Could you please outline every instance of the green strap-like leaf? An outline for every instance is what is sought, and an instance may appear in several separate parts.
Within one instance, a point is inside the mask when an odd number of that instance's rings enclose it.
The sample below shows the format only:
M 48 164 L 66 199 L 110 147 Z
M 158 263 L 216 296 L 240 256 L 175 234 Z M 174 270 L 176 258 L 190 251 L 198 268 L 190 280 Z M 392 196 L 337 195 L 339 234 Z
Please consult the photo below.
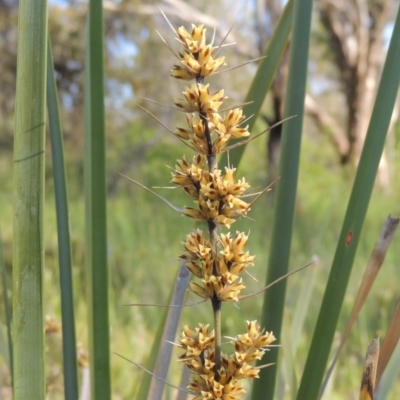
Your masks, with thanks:
M 89 345 L 92 398 L 98 400 L 111 400 L 109 329 L 107 247 L 107 221 L 106 205 L 107 201 L 106 184 L 104 92 L 103 21 L 102 0 L 90 0 L 89 7 L 86 56 L 85 61 L 85 88 L 84 101 L 85 123 L 85 200 L 87 259 L 87 285 L 89 317 Z
M 69 223 L 68 200 L 66 178 L 64 162 L 64 153 L 56 83 L 55 78 L 50 40 L 49 38 L 48 43 L 47 68 L 47 100 L 49 120 L 49 128 L 52 148 L 52 152 L 56 205 L 59 259 L 61 296 L 63 353 L 65 400 L 75 400 L 79 397 L 78 392 L 77 354 L 75 328 L 73 293 L 72 266 L 72 262 Z
M 13 300 L 14 400 L 38 399 L 45 400 L 44 335 L 43 302 L 43 277 L 44 255 L 43 232 L 44 187 L 45 139 L 46 95 L 47 6 L 47 0 L 21 0 L 19 4 L 18 34 L 16 113 L 15 125 L 13 179 L 14 189 L 14 226 L 13 249 Z
M 364 146 L 341 232 L 337 246 L 329 278 L 317 322 L 299 390 L 297 400 L 312 400 L 317 399 L 329 355 L 332 342 L 347 286 L 362 228 L 372 191 L 388 128 L 398 90 L 400 77 L 400 14 L 399 12 L 394 28 L 377 95 Z
M 279 172 L 280 180 L 277 185 L 277 189 L 274 212 L 273 231 L 268 265 L 267 284 L 271 283 L 288 272 L 292 232 L 297 186 L 299 159 L 306 87 L 310 25 L 311 23 L 312 0 L 298 0 L 294 2 L 293 19 L 293 30 L 290 53 L 288 84 L 285 100 L 284 118 L 295 116 L 284 124 L 282 134 L 281 158 Z M 273 331 L 279 342 L 282 344 L 281 331 L 284 308 L 286 287 L 286 280 L 275 285 L 265 292 L 261 325 L 268 331 Z M 260 379 L 254 381 L 252 400 L 273 399 L 277 369 L 276 365 L 260 370 Z M 272 348 L 265 358 L 261 363 L 277 363 L 278 357 L 278 348 Z
M 186 267 L 185 263 L 181 263 L 177 276 L 175 284 L 171 291 L 170 295 L 169 304 L 179 306 L 166 309 L 160 321 L 159 327 L 155 336 L 154 341 L 147 364 L 147 369 L 153 371 L 156 376 L 164 380 L 166 379 L 170 363 L 173 345 L 169 342 L 174 342 L 176 336 L 176 332 L 182 309 L 179 305 L 183 305 L 188 285 L 191 275 Z M 163 382 L 146 374 L 143 378 L 140 388 L 138 398 L 151 400 L 153 398 L 161 398 L 164 386 Z

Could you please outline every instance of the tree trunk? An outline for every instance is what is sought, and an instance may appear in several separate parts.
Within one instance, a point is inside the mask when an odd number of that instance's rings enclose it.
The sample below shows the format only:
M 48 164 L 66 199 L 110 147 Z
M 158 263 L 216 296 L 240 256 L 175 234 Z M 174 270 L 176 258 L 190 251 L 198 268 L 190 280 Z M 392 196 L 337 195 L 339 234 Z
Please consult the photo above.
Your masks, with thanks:
M 389 7 L 389 0 L 383 0 L 369 7 L 367 3 L 353 0 L 346 2 L 346 7 L 342 7 L 342 4 L 329 0 L 323 0 L 318 3 L 321 22 L 325 28 L 329 39 L 328 45 L 333 51 L 334 62 L 338 71 L 347 106 L 347 125 L 344 134 L 336 133 L 335 137 L 341 140 L 346 137 L 348 142 L 348 146 L 337 146 L 342 163 L 352 162 L 357 166 L 360 158 L 375 98 L 379 78 L 384 58 L 383 28 L 387 22 Z M 379 182 L 382 186 L 386 186 L 389 180 L 386 155 L 383 154 L 378 174 Z M 317 112 L 316 105 L 310 113 L 320 125 L 322 112 Z

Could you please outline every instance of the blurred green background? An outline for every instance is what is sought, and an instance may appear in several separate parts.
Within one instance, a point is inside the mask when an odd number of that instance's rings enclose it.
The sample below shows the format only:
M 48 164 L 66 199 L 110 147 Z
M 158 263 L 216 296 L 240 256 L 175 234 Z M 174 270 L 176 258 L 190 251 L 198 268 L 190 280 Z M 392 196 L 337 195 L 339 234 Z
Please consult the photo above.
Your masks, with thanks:
M 111 351 L 143 364 L 150 349 L 163 309 L 155 307 L 127 307 L 126 304 L 138 302 L 165 304 L 178 267 L 177 257 L 183 248 L 180 243 L 196 224 L 183 218 L 151 195 L 119 176 L 120 171 L 149 187 L 169 187 L 170 168 L 188 150 L 134 104 L 142 104 L 172 129 L 184 116 L 170 109 L 144 101 L 144 96 L 169 106 L 184 86 L 169 78 L 169 70 L 175 60 L 156 34 L 156 28 L 173 47 L 172 33 L 156 8 L 161 6 L 175 26 L 201 21 L 216 31 L 217 44 L 235 19 L 236 23 L 229 41 L 238 44 L 222 49 L 230 67 L 258 56 L 262 51 L 279 13 L 280 2 L 266 1 L 261 10 L 252 2 L 238 1 L 233 4 L 223 0 L 207 5 L 200 1 L 178 2 L 146 2 L 123 0 L 105 3 L 106 82 L 108 205 L 108 251 L 110 275 L 110 293 Z M 312 299 L 300 341 L 300 351 L 296 356 L 296 368 L 302 371 L 339 234 L 355 171 L 357 148 L 352 125 L 353 111 L 349 109 L 350 94 L 345 74 L 358 66 L 340 64 L 329 26 L 329 16 L 322 0 L 317 2 L 313 21 L 309 69 L 309 94 L 315 107 L 308 106 L 304 126 L 298 194 L 292 247 L 291 268 L 295 269 L 314 260 L 313 265 L 289 278 L 286 321 L 291 321 L 301 288 L 310 284 Z M 87 347 L 87 328 L 84 268 L 83 127 L 83 58 L 85 1 L 49 1 L 49 25 L 61 102 L 69 192 L 76 304 L 77 340 Z M 380 274 L 336 369 L 331 399 L 357 399 L 365 348 L 374 336 L 385 332 L 398 297 L 399 240 L 398 236 L 388 253 Z M 0 88 L 0 224 L 8 281 L 11 289 L 12 263 L 12 180 L 13 116 L 15 86 L 17 1 L 0 0 L 0 29 Z M 400 180 L 397 171 L 400 165 L 400 127 L 395 114 L 385 154 L 369 208 L 338 329 L 338 338 L 350 312 L 359 283 L 376 238 L 387 215 L 400 216 Z M 256 257 L 256 265 L 245 278 L 248 293 L 261 289 L 265 280 L 274 191 L 258 201 L 247 219 L 240 220 L 233 228 L 250 232 L 248 248 Z M 47 138 L 45 241 L 46 262 L 45 277 L 46 314 L 60 320 L 57 238 L 50 143 Z M 270 152 L 273 136 L 267 134 L 248 145 L 238 171 L 254 188 L 262 189 L 274 178 L 277 153 Z M 224 87 L 230 105 L 239 104 L 245 96 L 256 68 L 250 64 L 210 79 L 212 92 Z M 142 371 L 113 354 L 112 359 L 113 399 L 134 398 Z M 259 319 L 262 295 L 243 301 L 238 308 L 230 304 L 224 308 L 223 334 L 231 335 L 243 329 L 245 320 Z M 267 99 L 253 133 L 258 133 L 280 117 L 286 66 L 284 61 L 278 71 L 276 84 Z M 61 342 L 55 333 L 46 343 L 48 355 L 48 392 L 51 399 L 62 399 Z M 380 50 L 384 55 L 396 1 L 367 1 L 366 5 L 370 18 L 380 24 L 377 33 L 381 39 Z M 6 399 L 10 383 L 5 361 L 3 296 L 11 296 L 11 290 L 0 294 L 0 387 Z M 183 310 L 182 321 L 191 324 L 210 321 L 213 313 L 207 303 Z M 189 205 L 190 199 L 176 189 L 156 189 L 159 193 L 178 206 Z M 349 148 L 348 152 L 339 150 L 335 128 L 340 128 Z M 180 366 L 174 366 L 169 380 L 178 385 Z M 359 103 L 357 110 L 368 123 L 369 115 Z M 391 399 L 399 399 L 400 385 L 398 381 Z M 320 118 L 325 114 L 332 118 L 321 125 Z M 196 299 L 189 294 L 189 302 Z

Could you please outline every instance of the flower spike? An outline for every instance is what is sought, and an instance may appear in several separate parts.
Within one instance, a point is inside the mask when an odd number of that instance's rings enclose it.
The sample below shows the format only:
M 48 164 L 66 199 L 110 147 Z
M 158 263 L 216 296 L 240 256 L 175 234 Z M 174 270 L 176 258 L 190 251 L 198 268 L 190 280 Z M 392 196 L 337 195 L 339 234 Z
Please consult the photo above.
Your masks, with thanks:
M 236 146 L 229 143 L 233 139 L 243 139 L 251 136 L 246 123 L 248 119 L 243 113 L 242 106 L 222 107 L 226 97 L 223 89 L 211 90 L 209 84 L 204 83 L 205 78 L 219 72 L 221 67 L 225 65 L 225 57 L 218 55 L 229 32 L 218 47 L 214 47 L 213 42 L 207 43 L 206 30 L 203 24 L 192 24 L 190 31 L 182 26 L 175 30 L 165 16 L 182 48 L 177 54 L 169 47 L 178 60 L 171 70 L 171 76 L 178 80 L 191 81 L 184 89 L 181 97 L 174 99 L 174 106 L 186 114 L 186 125 L 177 125 L 173 134 L 195 152 L 194 157 L 178 159 L 171 171 L 171 183 L 181 189 L 191 198 L 192 203 L 181 210 L 182 214 L 201 223 L 206 223 L 208 232 L 198 228 L 188 234 L 182 243 L 183 250 L 179 257 L 184 263 L 195 279 L 189 284 L 190 290 L 204 301 L 210 300 L 213 308 L 215 325 L 212 331 L 207 324 L 200 324 L 195 329 L 185 325 L 176 346 L 183 351 L 178 358 L 193 374 L 187 389 L 194 395 L 194 400 L 240 400 L 245 391 L 241 380 L 257 378 L 260 368 L 253 365 L 256 360 L 260 360 L 275 339 L 273 334 L 260 328 L 256 321 L 247 321 L 246 332 L 231 339 L 232 350 L 230 354 L 223 354 L 221 347 L 221 309 L 224 302 L 236 303 L 246 297 L 241 294 L 244 289 L 243 273 L 255 264 L 255 256 L 245 249 L 250 235 L 237 231 L 234 235 L 230 232 L 218 233 L 218 227 L 229 228 L 238 219 L 247 215 L 257 198 L 249 204 L 245 199 L 251 186 L 242 178 L 237 180 L 235 168 L 231 167 L 222 170 L 217 167 L 216 156 Z

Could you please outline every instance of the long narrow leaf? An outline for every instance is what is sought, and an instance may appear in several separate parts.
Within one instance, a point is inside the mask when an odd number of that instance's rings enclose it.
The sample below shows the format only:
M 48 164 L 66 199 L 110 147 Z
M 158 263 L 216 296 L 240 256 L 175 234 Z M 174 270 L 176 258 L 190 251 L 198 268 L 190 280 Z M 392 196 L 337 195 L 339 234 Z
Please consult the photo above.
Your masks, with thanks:
M 64 162 L 64 155 L 62 135 L 58 104 L 57 90 L 54 72 L 52 51 L 49 38 L 48 43 L 47 66 L 47 100 L 49 120 L 49 126 L 52 149 L 52 153 L 57 216 L 58 243 L 59 251 L 60 284 L 61 292 L 62 326 L 63 350 L 64 382 L 65 400 L 76 400 L 78 397 L 78 383 L 77 358 L 73 294 L 72 265 L 71 247 L 69 225 L 68 199 L 65 169 Z
M 102 0 L 90 0 L 89 4 L 88 27 L 88 37 L 86 53 L 85 78 L 85 192 L 86 218 L 87 266 L 87 276 L 89 319 L 89 339 L 92 398 L 99 400 L 107 400 L 111 398 L 110 366 L 109 330 L 107 247 L 106 198 L 105 154 L 105 125 L 104 102 L 103 14 Z
M 311 346 L 306 363 L 297 398 L 299 400 L 313 400 L 317 398 L 325 370 L 338 319 L 351 271 L 355 254 L 360 236 L 375 178 L 399 85 L 400 75 L 400 13 L 398 13 L 382 75 L 362 154 L 356 176 L 334 258 L 326 290 L 319 314 Z
M 148 358 L 146 364 L 146 369 L 149 371 L 153 371 L 155 368 L 158 353 L 164 330 L 164 327 L 167 319 L 168 311 L 166 309 L 159 321 L 159 325 L 155 334 L 153 344 Z M 137 398 L 147 399 L 152 379 L 152 376 L 144 371 L 142 373 L 143 378 L 140 381 L 140 386 L 138 392 Z M 172 290 L 170 296 L 172 299 Z
M 284 343 L 284 347 L 281 348 L 281 353 L 279 359 L 280 366 L 279 371 L 280 375 L 277 381 L 276 387 L 276 391 L 275 395 L 279 398 L 283 398 L 284 397 L 283 393 L 289 388 L 291 394 L 290 398 L 295 398 L 297 393 L 298 381 L 298 377 L 296 373 L 296 366 L 294 349 L 295 347 L 295 343 L 293 343 L 293 339 L 298 339 L 293 336 L 290 327 L 290 323 L 288 314 L 286 311 L 284 314 L 284 325 L 282 331 L 282 338 L 281 342 Z M 281 387 L 282 396 L 278 394 L 278 392 L 280 385 Z
M 43 229 L 44 191 L 45 137 L 46 82 L 47 0 L 21 0 L 19 4 L 18 35 L 16 113 L 14 145 L 14 169 L 13 173 L 14 195 L 13 279 L 13 334 L 14 356 L 14 400 L 32 399 L 44 400 L 45 396 L 44 339 L 43 300 L 43 270 L 44 262 Z
M 11 326 L 12 322 L 11 315 L 11 309 L 8 297 L 8 289 L 6 271 L 3 249 L 3 244 L 1 238 L 1 230 L 0 233 L 0 263 L 1 275 L 3 290 L 3 296 L 5 316 L 5 320 L 7 331 L 7 354 L 4 355 L 4 358 L 7 360 L 9 369 L 10 369 L 11 379 L 13 374 L 13 350 L 12 339 Z
M 281 179 L 278 183 L 274 213 L 273 230 L 268 266 L 267 284 L 286 274 L 288 269 L 297 184 L 304 104 L 306 83 L 310 25 L 311 21 L 312 0 L 300 0 L 295 2 L 293 14 L 293 32 L 290 53 L 289 76 L 285 103 L 284 118 L 295 116 L 283 125 L 281 159 L 279 174 Z M 282 281 L 265 292 L 262 317 L 262 325 L 265 329 L 273 331 L 276 337 L 280 340 L 286 289 L 286 281 Z M 252 398 L 253 400 L 270 399 L 274 397 L 275 382 L 277 371 L 277 365 L 260 370 L 260 379 L 255 381 Z M 273 348 L 268 354 L 268 362 L 276 363 L 278 359 L 278 348 Z
M 393 354 L 400 339 L 400 299 L 399 299 L 391 320 L 385 339 L 382 346 L 378 363 L 376 381 L 378 385 L 383 374 Z
M 153 370 L 155 376 L 164 380 L 167 378 L 167 375 L 171 358 L 173 345 L 171 344 L 175 339 L 177 329 L 182 309 L 181 307 L 173 307 L 168 309 L 167 317 L 163 329 L 161 340 L 158 344 L 157 358 L 155 362 L 155 366 Z M 184 262 L 182 262 L 179 271 L 172 293 L 171 302 L 172 305 L 183 305 L 191 275 Z M 153 378 L 147 395 L 147 399 L 150 400 L 162 397 L 164 386 L 163 382 L 161 380 Z
M 285 49 L 292 25 L 293 7 L 294 0 L 289 0 L 278 22 L 271 38 L 265 51 L 265 57 L 261 62 L 258 68 L 245 100 L 245 103 L 250 103 L 243 107 L 244 114 L 248 116 L 253 116 L 249 122 L 249 131 L 251 131 L 256 121 L 257 116 L 261 108 L 269 89 L 281 60 L 282 55 Z M 229 160 L 231 164 L 238 167 L 245 148 L 245 146 L 241 146 L 234 149 L 229 152 Z M 227 153 L 224 153 L 220 160 L 221 165 L 227 165 Z
M 379 380 L 377 388 L 375 394 L 376 398 L 380 400 L 385 400 L 389 398 L 391 392 L 393 392 L 393 386 L 398 382 L 398 378 L 400 373 L 400 341 L 399 341 L 393 354 L 380 380 Z M 378 362 L 378 370 L 379 368 L 379 360 Z

